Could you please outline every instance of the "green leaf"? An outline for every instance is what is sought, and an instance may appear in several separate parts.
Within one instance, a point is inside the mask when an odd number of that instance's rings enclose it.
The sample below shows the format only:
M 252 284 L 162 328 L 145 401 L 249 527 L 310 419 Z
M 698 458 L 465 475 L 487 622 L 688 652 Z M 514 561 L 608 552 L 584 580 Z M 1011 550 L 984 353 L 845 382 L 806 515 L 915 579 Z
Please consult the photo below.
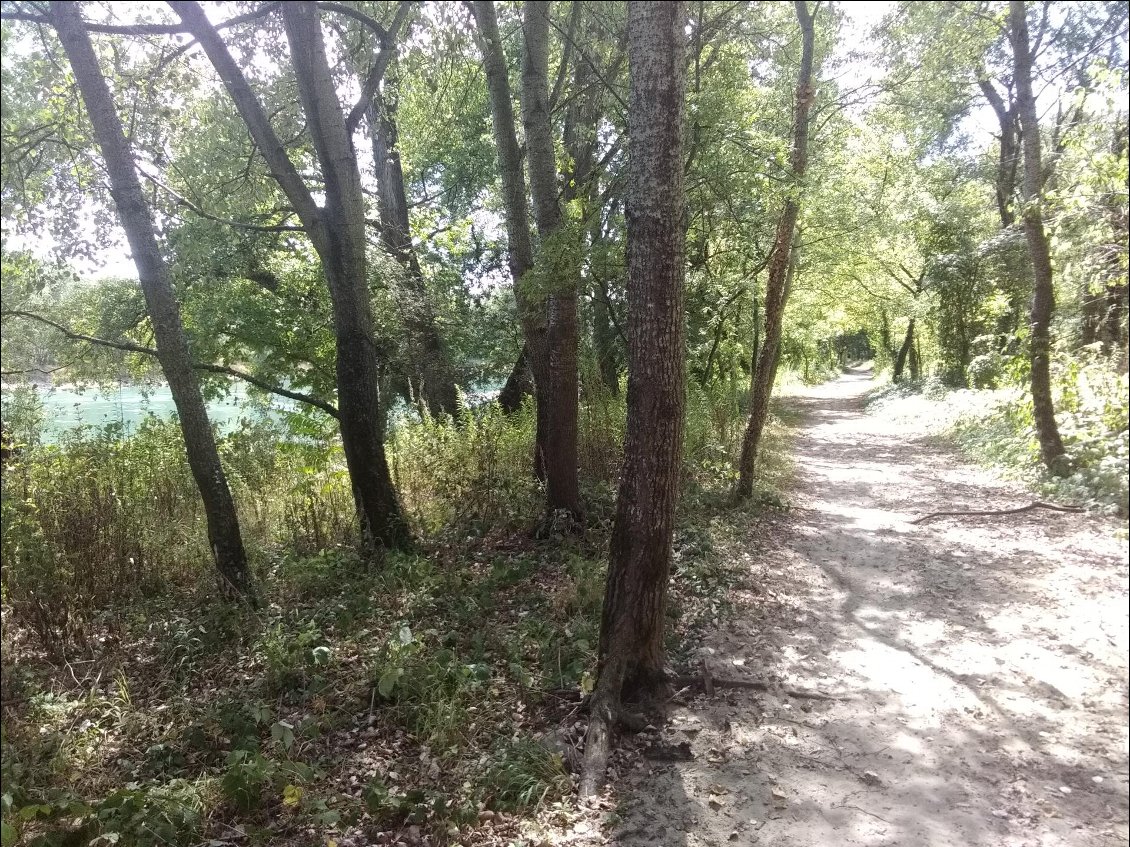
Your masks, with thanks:
M 380 678 L 378 684 L 378 693 L 382 698 L 386 698 L 390 697 L 403 670 L 399 668 L 392 668 L 385 671 Z
M 18 832 L 15 827 L 5 821 L 0 822 L 0 847 L 8 847 L 15 844 L 18 838 Z
M 271 734 L 272 740 L 286 751 L 289 752 L 294 743 L 294 729 L 292 725 L 286 722 L 279 721 L 272 725 L 271 730 Z

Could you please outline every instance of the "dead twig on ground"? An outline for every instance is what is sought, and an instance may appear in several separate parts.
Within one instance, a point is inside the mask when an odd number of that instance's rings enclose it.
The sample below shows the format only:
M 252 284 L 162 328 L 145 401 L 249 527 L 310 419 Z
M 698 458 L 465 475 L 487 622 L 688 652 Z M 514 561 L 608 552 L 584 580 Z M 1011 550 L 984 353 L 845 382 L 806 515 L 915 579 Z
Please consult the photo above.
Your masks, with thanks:
M 1045 509 L 1062 512 L 1075 513 L 1080 513 L 1084 511 L 1083 507 L 1071 506 L 1063 506 L 1039 501 L 1035 501 L 1026 505 L 1010 509 L 996 510 L 950 511 L 940 511 L 930 513 L 909 522 L 916 525 L 938 517 L 998 516 L 1004 516 L 1029 512 L 1038 509 Z

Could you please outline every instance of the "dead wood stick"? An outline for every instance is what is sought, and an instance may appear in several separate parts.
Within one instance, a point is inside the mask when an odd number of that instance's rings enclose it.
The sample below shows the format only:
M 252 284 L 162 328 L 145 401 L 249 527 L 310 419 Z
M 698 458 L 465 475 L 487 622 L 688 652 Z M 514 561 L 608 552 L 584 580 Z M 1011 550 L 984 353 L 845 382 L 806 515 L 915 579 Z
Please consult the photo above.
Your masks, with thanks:
M 775 689 L 767 682 L 755 680 L 741 680 L 709 676 L 712 688 L 731 688 L 753 690 L 769 692 Z M 810 689 L 780 688 L 781 692 L 790 697 L 801 699 L 836 701 L 848 700 L 852 698 L 833 695 Z M 673 686 L 679 689 L 686 688 L 705 689 L 706 676 L 679 676 L 671 680 Z
M 703 659 L 702 666 L 702 680 L 704 692 L 708 697 L 713 698 L 715 694 L 714 680 L 707 662 Z
M 1026 505 L 1010 509 L 996 510 L 950 511 L 942 511 L 930 513 L 909 522 L 913 524 L 920 524 L 935 518 L 950 516 L 955 517 L 978 516 L 1003 516 L 1023 513 L 1042 508 L 1055 511 L 1073 513 L 1081 513 L 1085 509 L 1075 506 L 1063 506 L 1039 501 L 1035 501 Z

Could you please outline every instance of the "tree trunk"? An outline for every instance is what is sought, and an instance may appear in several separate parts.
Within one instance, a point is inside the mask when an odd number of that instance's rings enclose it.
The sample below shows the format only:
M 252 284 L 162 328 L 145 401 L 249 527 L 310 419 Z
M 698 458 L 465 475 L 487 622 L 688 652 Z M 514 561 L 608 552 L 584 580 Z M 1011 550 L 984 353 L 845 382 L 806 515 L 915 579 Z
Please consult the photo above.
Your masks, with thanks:
M 794 235 L 800 208 L 799 197 L 807 164 L 809 113 L 814 94 L 812 82 L 815 12 L 809 13 L 805 0 L 796 0 L 794 5 L 802 36 L 802 54 L 795 97 L 792 147 L 790 158 L 793 184 L 777 227 L 765 296 L 765 324 L 764 339 L 752 377 L 750 417 L 743 440 L 739 463 L 739 479 L 736 490 L 737 498 L 751 497 L 759 445 L 767 417 L 773 382 L 776 373 L 784 311 L 787 302 L 789 269 L 792 263 Z
M 897 357 L 897 352 L 893 346 L 891 334 L 889 318 L 885 309 L 880 310 L 880 345 L 883 351 L 891 359 L 892 367 Z
M 111 193 L 130 247 L 153 328 L 158 357 L 176 407 L 184 440 L 188 462 L 204 506 L 209 538 L 215 562 L 226 589 L 253 602 L 255 598 L 234 501 L 227 482 L 199 386 L 174 289 L 158 242 L 152 216 L 137 176 L 135 160 L 76 2 L 56 2 L 51 5 L 52 19 L 82 95 L 109 176 Z
M 371 550 L 406 548 L 412 543 L 390 475 L 383 443 L 383 422 L 379 391 L 380 364 L 375 343 L 365 248 L 365 210 L 358 166 L 329 68 L 316 3 L 294 2 L 283 5 L 284 24 L 308 129 L 322 172 L 325 207 L 319 207 L 269 122 L 268 117 L 217 32 L 196 1 L 170 0 L 171 5 L 206 53 L 219 74 L 274 177 L 292 204 L 321 260 L 331 300 L 336 348 L 336 375 L 341 436 L 359 520 L 363 545 Z
M 563 196 L 565 203 L 580 199 L 585 202 L 583 218 L 588 221 L 589 254 L 603 239 L 602 216 L 597 175 L 595 171 L 600 102 L 591 67 L 587 61 L 579 58 L 575 63 L 572 94 L 566 109 L 563 133 L 564 147 L 572 161 L 572 171 L 566 175 Z M 602 386 L 612 396 L 619 395 L 619 373 L 616 351 L 616 332 L 612 322 L 605 280 L 596 278 L 590 263 L 589 281 L 591 288 L 592 348 Z M 585 20 L 585 38 L 598 38 L 600 30 L 593 15 L 588 13 Z M 586 14 L 578 4 L 579 15 Z
M 1014 61 L 1018 111 L 1021 122 L 1024 154 L 1024 199 L 1023 222 L 1033 269 L 1034 282 L 1030 320 L 1030 360 L 1033 415 L 1043 463 L 1054 473 L 1065 472 L 1065 451 L 1056 422 L 1050 382 L 1050 325 L 1055 306 L 1053 276 L 1048 240 L 1045 232 L 1041 206 L 1042 165 L 1041 160 L 1041 143 L 1036 104 L 1032 88 L 1032 62 L 1024 0 L 1010 0 L 1010 27 Z
M 532 381 L 526 357 L 526 350 L 524 346 L 515 364 L 500 392 L 498 398 L 499 405 L 507 415 L 513 415 L 520 409 L 523 399 L 532 393 Z
M 549 108 L 548 63 L 550 4 L 545 0 L 527 0 L 523 5 L 523 42 L 521 104 L 534 213 L 543 258 L 539 262 L 545 274 L 561 274 L 558 278 L 542 280 L 547 288 L 549 383 L 546 399 L 551 411 L 545 445 L 546 498 L 547 516 L 563 510 L 576 520 L 581 513 L 578 471 L 578 359 L 577 290 L 579 266 L 575 255 L 581 245 L 569 241 L 557 195 L 557 167 Z
M 418 256 L 412 243 L 407 198 L 398 144 L 398 129 L 396 121 L 397 83 L 390 73 L 386 78 L 383 92 L 376 93 L 366 112 L 378 182 L 378 198 L 381 240 L 386 250 L 404 268 L 404 278 L 398 282 L 396 300 L 402 324 L 408 337 L 409 366 L 421 396 L 431 414 L 457 414 L 457 393 L 454 369 L 436 322 L 435 309 L 420 266 Z
M 980 74 L 977 81 L 981 90 L 997 118 L 1000 131 L 997 173 L 994 185 L 997 205 L 1002 229 L 1011 226 L 1016 219 L 1012 206 L 1020 160 L 1020 127 L 1016 107 L 1012 102 L 1006 103 L 989 78 Z
M 551 385 L 548 340 L 548 323 L 544 300 L 538 293 L 528 290 L 526 276 L 533 266 L 533 255 L 527 206 L 525 178 L 516 133 L 508 71 L 497 22 L 493 0 L 473 0 L 469 5 L 477 26 L 478 37 L 491 102 L 493 131 L 497 150 L 508 244 L 509 263 L 520 322 L 525 340 L 526 359 L 534 379 L 537 405 L 537 428 L 535 452 L 535 472 L 540 479 L 545 479 L 545 457 L 548 451 Z
M 904 369 L 907 363 L 909 357 L 913 351 L 915 323 L 915 318 L 911 317 L 909 320 L 907 330 L 902 344 L 899 350 L 895 361 L 892 379 L 897 383 L 901 381 Z
M 610 550 L 610 562 L 601 625 L 598 679 L 586 741 L 584 768 L 580 789 L 582 796 L 594 794 L 603 783 L 611 729 L 622 698 L 650 698 L 665 688 L 663 629 L 681 458 L 685 394 L 683 287 L 685 249 L 682 124 L 685 64 L 685 17 L 682 3 L 629 2 L 628 9 L 628 46 L 631 83 L 629 115 L 628 284 L 628 417 L 624 459 Z
M 611 321 L 609 312 L 611 307 L 607 302 L 602 291 L 597 291 L 592 301 L 593 331 L 593 346 L 602 385 L 609 394 L 614 397 L 620 394 L 619 373 L 616 352 L 616 333 Z

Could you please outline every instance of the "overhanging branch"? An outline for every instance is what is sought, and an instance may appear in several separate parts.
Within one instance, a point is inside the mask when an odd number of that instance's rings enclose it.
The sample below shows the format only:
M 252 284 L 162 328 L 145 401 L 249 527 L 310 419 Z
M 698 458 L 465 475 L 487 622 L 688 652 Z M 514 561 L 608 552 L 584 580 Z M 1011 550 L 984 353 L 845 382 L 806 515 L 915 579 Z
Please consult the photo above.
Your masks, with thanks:
M 230 376 L 255 386 L 267 392 L 315 407 L 336 419 L 339 417 L 337 408 L 331 404 L 314 396 L 282 387 L 230 366 L 208 363 L 193 362 L 192 367 L 197 370 Z M 121 351 L 157 357 L 159 352 L 154 348 L 128 342 L 115 341 L 77 332 L 62 324 L 38 314 L 19 310 L 0 312 L 0 317 L 12 317 L 35 321 L 55 329 L 68 339 L 87 343 Z

